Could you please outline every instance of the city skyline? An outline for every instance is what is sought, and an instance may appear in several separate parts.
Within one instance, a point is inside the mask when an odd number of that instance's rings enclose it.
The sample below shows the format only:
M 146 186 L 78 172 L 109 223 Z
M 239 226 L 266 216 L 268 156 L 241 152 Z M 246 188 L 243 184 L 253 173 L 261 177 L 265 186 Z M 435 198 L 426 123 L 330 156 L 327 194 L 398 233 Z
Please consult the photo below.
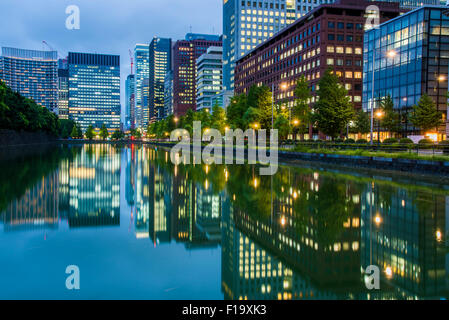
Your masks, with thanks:
M 101 0 L 92 2 L 82 0 L 75 2 L 66 0 L 55 2 L 48 0 L 40 1 L 39 6 L 31 0 L 26 0 L 19 3 L 7 0 L 0 3 L 1 12 L 9 12 L 0 20 L 0 27 L 10 32 L 3 32 L 0 36 L 0 42 L 1 46 L 25 49 L 51 51 L 50 47 L 57 51 L 60 58 L 65 58 L 69 52 L 98 53 L 116 55 L 120 55 L 121 79 L 121 121 L 125 121 L 125 82 L 131 71 L 131 62 L 129 56 L 129 50 L 133 51 L 136 44 L 141 43 L 150 43 L 155 36 L 170 38 L 174 41 L 185 38 L 186 34 L 190 32 L 197 33 L 222 34 L 222 0 L 194 0 L 187 2 L 182 0 L 156 1 L 137 0 L 130 4 L 126 2 Z M 68 16 L 65 12 L 68 5 L 77 5 L 80 10 L 80 30 L 68 30 L 65 25 Z M 138 27 L 131 27 L 138 20 Z M 49 46 L 45 45 L 42 41 L 46 41 Z M 167 20 L 175 23 L 167 24 Z

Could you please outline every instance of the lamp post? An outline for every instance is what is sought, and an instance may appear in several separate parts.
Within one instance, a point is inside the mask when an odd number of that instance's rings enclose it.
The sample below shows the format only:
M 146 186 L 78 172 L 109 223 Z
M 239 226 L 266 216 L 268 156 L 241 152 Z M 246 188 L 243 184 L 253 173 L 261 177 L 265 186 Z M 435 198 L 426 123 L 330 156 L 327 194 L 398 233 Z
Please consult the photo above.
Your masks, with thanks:
M 378 122 L 378 137 L 377 135 L 378 144 L 380 144 L 380 121 L 382 117 L 382 115 L 383 115 L 381 111 L 377 111 L 376 114 L 376 115 Z
M 371 117 L 370 140 L 370 144 L 373 145 L 373 137 L 374 117 L 374 107 L 375 101 L 374 103 L 375 85 L 375 59 L 377 51 L 375 47 L 373 47 L 373 51 L 372 70 L 372 95 L 371 100 L 372 98 L 371 109 Z M 386 55 L 390 58 L 394 58 L 397 54 L 398 53 L 394 50 L 389 50 Z M 372 45 L 375 46 L 375 40 Z

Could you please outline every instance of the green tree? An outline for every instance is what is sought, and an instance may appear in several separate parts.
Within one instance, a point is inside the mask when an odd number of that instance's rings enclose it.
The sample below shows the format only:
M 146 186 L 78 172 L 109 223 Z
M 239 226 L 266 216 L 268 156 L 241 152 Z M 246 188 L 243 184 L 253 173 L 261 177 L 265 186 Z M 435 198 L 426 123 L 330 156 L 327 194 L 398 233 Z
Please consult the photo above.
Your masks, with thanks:
M 299 132 L 301 135 L 301 140 L 305 139 L 304 138 L 304 133 L 306 133 L 309 127 L 311 120 L 311 111 L 310 107 L 308 103 L 311 97 L 311 91 L 309 87 L 309 84 L 303 75 L 297 82 L 295 89 L 295 95 L 296 99 L 295 101 L 295 105 L 293 109 L 293 118 L 299 122 L 298 127 Z
M 243 117 L 246 112 L 248 108 L 247 103 L 247 95 L 242 94 L 232 98 L 229 105 L 226 110 L 226 115 L 228 123 L 233 130 L 238 128 L 243 129 L 245 126 L 245 122 L 243 119 Z
M 62 139 L 66 139 L 71 136 L 72 136 L 72 133 L 75 133 L 76 136 L 76 132 L 75 123 L 73 120 L 69 119 L 60 119 L 59 121 L 60 133 L 60 137 L 64 138 Z M 75 127 L 75 132 L 73 132 L 73 130 Z
M 285 115 L 281 114 L 276 119 L 274 123 L 274 128 L 277 129 L 278 129 L 278 133 L 279 137 L 281 140 L 285 140 L 290 132 L 291 127 L 288 119 Z
M 211 121 L 211 127 L 215 129 L 220 131 L 223 135 L 225 133 L 226 123 L 226 114 L 223 108 L 219 107 L 218 103 L 213 106 L 212 110 Z
M 111 136 L 112 139 L 114 140 L 118 140 L 123 139 L 125 135 L 124 136 L 124 132 L 119 129 L 116 129 Z
M 357 134 L 358 133 L 362 134 L 366 134 L 370 132 L 371 126 L 369 114 L 361 110 L 356 113 L 354 121 L 354 126 L 350 127 L 350 132 L 353 133 Z
M 420 99 L 417 105 L 413 106 L 413 112 L 410 116 L 410 121 L 414 126 L 419 128 L 424 131 L 432 129 L 437 129 L 442 123 L 442 117 L 441 112 L 438 111 L 436 106 L 434 102 L 427 94 L 423 94 Z
M 349 99 L 347 90 L 343 86 L 336 75 L 329 69 L 328 69 L 319 81 L 318 100 L 315 104 L 313 118 L 316 123 L 319 130 L 333 139 L 341 135 L 346 129 L 349 123 L 354 118 L 354 109 Z
M 136 129 L 132 129 L 130 133 L 133 138 L 138 140 L 141 139 L 141 133 L 140 131 Z
M 89 125 L 89 126 L 86 131 L 85 134 L 85 135 L 88 140 L 92 140 L 96 135 L 94 129 L 92 125 Z
M 400 116 L 398 112 L 394 110 L 394 104 L 392 99 L 390 95 L 389 95 L 381 102 L 380 106 L 383 114 L 382 118 L 380 122 L 381 127 L 388 131 L 391 134 L 395 134 L 399 133 L 401 127 L 400 124 Z
M 108 130 L 103 122 L 101 129 L 100 127 L 100 129 L 99 134 L 100 136 L 103 140 L 107 140 L 105 139 L 108 138 L 109 134 Z

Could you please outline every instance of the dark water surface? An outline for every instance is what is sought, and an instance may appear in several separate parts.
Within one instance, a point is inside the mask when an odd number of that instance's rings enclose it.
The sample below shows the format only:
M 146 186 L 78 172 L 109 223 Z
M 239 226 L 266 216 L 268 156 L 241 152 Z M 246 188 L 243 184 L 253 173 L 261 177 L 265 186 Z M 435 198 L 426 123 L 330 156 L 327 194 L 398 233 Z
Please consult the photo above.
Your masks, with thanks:
M 358 173 L 350 174 L 330 168 L 316 168 L 309 166 L 282 166 L 274 177 L 261 177 L 256 166 L 224 165 L 173 166 L 168 151 L 147 146 L 116 147 L 109 145 L 65 145 L 45 148 L 35 151 L 1 149 L 0 164 L 0 298 L 5 299 L 240 299 L 445 299 L 449 297 L 449 259 L 447 241 L 449 226 L 449 185 L 425 182 L 418 179 L 390 178 Z M 380 268 L 380 290 L 368 290 L 365 285 L 364 269 L 371 264 Z M 65 268 L 74 264 L 80 269 L 80 290 L 67 290 Z

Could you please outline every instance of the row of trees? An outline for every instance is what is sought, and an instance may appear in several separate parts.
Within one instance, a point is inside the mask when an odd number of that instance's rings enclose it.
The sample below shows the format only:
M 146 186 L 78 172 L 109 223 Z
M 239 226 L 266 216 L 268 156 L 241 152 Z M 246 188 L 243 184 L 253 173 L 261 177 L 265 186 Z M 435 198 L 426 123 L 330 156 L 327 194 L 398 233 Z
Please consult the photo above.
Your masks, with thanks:
M 345 135 L 347 132 L 365 134 L 369 133 L 371 128 L 370 115 L 362 111 L 356 112 L 345 88 L 338 77 L 332 70 L 328 69 L 321 78 L 317 87 L 315 104 L 311 105 L 312 93 L 309 85 L 304 76 L 298 80 L 294 91 L 295 97 L 294 105 L 290 111 L 282 101 L 276 104 L 272 110 L 272 94 L 267 86 L 252 86 L 248 93 L 235 96 L 232 100 L 225 113 L 221 107 L 214 106 L 211 114 L 205 111 L 195 112 L 189 110 L 186 115 L 178 119 L 171 116 L 162 121 L 151 124 L 148 129 L 148 134 L 161 138 L 168 136 L 170 132 L 176 128 L 184 128 L 191 132 L 193 120 L 202 121 L 202 127 L 216 128 L 223 133 L 226 127 L 245 130 L 249 128 L 258 129 L 272 129 L 272 116 L 273 118 L 274 128 L 279 130 L 280 139 L 286 138 L 291 133 L 303 135 L 313 127 L 333 139 Z M 380 115 L 376 121 L 381 128 L 393 134 L 401 133 L 403 122 L 409 122 L 415 127 L 425 131 L 436 128 L 442 124 L 442 116 L 432 99 L 424 93 L 418 104 L 414 106 L 411 114 L 400 115 L 394 107 L 393 99 L 389 95 L 380 103 Z
M 59 122 L 57 116 L 46 108 L 39 105 L 32 100 L 25 97 L 10 89 L 4 82 L 0 81 L 0 129 L 7 129 L 17 131 L 40 132 L 44 132 L 56 136 L 59 134 Z

